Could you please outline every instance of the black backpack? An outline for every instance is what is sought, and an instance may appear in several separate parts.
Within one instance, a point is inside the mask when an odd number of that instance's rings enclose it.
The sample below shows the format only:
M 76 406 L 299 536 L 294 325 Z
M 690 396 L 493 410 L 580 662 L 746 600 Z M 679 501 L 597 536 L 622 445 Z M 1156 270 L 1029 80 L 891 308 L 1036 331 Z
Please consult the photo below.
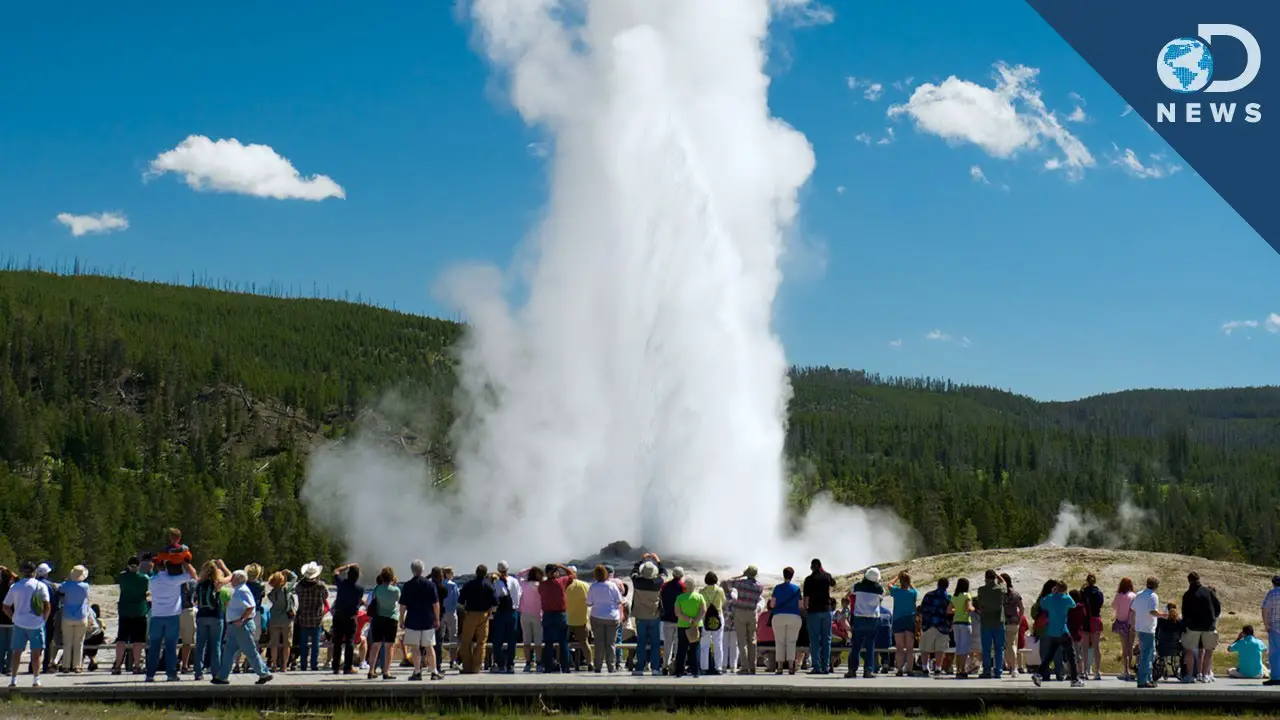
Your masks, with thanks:
M 704 620 L 704 626 L 706 630 L 712 632 L 720 630 L 722 626 L 722 620 L 720 612 L 715 605 L 708 603 L 706 614 Z
M 220 614 L 222 610 L 221 605 L 221 594 L 216 588 L 213 582 L 206 581 L 202 581 L 196 585 L 196 604 L 198 609 L 216 614 Z

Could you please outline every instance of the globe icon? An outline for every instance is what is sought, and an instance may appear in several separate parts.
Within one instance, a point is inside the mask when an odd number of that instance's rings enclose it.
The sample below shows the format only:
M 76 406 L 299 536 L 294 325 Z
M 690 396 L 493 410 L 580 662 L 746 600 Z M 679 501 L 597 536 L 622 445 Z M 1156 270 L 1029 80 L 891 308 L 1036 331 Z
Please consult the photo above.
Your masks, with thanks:
M 1171 90 L 1182 93 L 1191 93 L 1200 91 L 1208 85 L 1213 73 L 1214 61 L 1208 45 L 1198 38 L 1181 37 L 1173 40 L 1164 45 L 1157 58 L 1157 73 L 1163 84 Z

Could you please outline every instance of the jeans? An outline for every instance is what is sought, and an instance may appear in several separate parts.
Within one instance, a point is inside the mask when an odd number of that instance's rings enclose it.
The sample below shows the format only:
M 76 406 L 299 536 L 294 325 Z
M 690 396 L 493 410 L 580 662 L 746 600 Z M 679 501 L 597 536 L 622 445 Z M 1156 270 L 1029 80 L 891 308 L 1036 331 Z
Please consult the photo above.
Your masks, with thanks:
M 194 676 L 201 677 L 206 667 L 204 661 L 207 647 L 210 657 L 207 667 L 211 674 L 216 674 L 221 664 L 222 646 L 224 623 L 222 617 L 198 617 L 196 623 L 196 636 L 194 666 Z
M 1043 680 L 1048 680 L 1051 668 L 1060 650 L 1062 654 L 1062 662 L 1066 664 L 1068 677 L 1074 682 L 1078 679 L 1077 668 L 1073 643 L 1069 635 L 1062 635 L 1054 637 L 1046 637 L 1041 639 L 1041 663 L 1038 672 Z
M 1005 627 L 999 627 L 988 629 L 984 627 L 981 632 L 981 638 L 984 669 L 984 673 L 990 674 L 997 679 L 1001 677 L 1003 670 L 1005 643 Z
M 309 669 L 313 671 L 318 670 L 318 663 L 320 647 L 322 640 L 322 627 L 300 627 L 299 654 L 299 669 L 304 671 Z
M 491 639 L 493 656 L 493 665 L 501 670 L 511 669 L 514 665 L 518 635 L 518 622 L 514 611 L 499 611 L 493 615 L 492 624 L 492 635 Z
M 1139 654 L 1137 672 L 1137 681 L 1139 685 L 1147 685 L 1152 683 L 1155 645 L 1155 633 L 1148 633 L 1138 632 Z
M 151 617 L 149 627 L 149 643 L 147 655 L 146 677 L 151 678 L 155 677 L 163 643 L 166 676 L 170 678 L 177 677 L 177 645 L 179 637 L 180 621 L 179 615 L 167 617 Z
M 661 619 L 652 619 L 636 620 L 637 644 L 637 671 L 645 671 L 647 660 L 651 671 L 661 672 Z
M 568 633 L 567 614 L 563 612 L 550 612 L 544 611 L 542 621 L 544 644 L 544 650 L 542 654 L 542 669 L 546 672 L 550 672 L 553 666 L 553 647 L 558 646 L 559 650 L 554 655 L 558 661 L 562 672 L 569 672 L 570 666 L 568 642 Z
M 813 671 L 819 673 L 829 673 L 831 669 L 831 635 L 832 613 L 828 611 L 824 612 L 815 612 L 811 611 L 808 616 L 807 622 Z
M 331 631 L 332 643 L 332 669 L 335 674 L 341 669 L 345 672 L 350 672 L 353 668 L 356 619 L 351 616 L 334 616 Z M 437 633 L 437 638 L 441 637 Z
M 12 653 L 13 630 L 13 626 L 8 625 L 6 626 L 0 626 L 0 675 L 5 675 L 9 674 L 9 664 Z
M 238 655 L 243 654 L 254 673 L 261 677 L 269 674 L 257 645 L 258 631 L 254 620 L 249 620 L 240 625 L 230 624 L 226 626 L 226 637 L 221 660 L 221 664 L 215 676 L 221 680 L 227 680 Z
M 878 619 L 871 617 L 854 617 L 851 622 L 852 642 L 849 652 L 849 666 L 847 672 L 849 676 L 856 675 L 859 665 L 861 651 L 865 662 L 864 673 L 870 675 L 876 672 L 875 640 L 878 633 Z
M 1280 630 L 1273 630 L 1268 632 L 1269 667 L 1270 671 L 1270 679 L 1275 680 L 1280 680 Z

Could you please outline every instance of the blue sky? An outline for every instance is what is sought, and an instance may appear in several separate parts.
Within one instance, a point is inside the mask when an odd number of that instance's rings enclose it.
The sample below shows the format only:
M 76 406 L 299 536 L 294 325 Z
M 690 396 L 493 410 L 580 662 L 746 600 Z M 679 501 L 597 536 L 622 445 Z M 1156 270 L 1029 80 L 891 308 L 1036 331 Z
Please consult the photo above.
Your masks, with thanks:
M 894 375 L 927 375 L 1003 387 L 1050 400 L 1130 388 L 1276 384 L 1280 334 L 1267 331 L 1280 257 L 1183 163 L 1022 0 L 909 3 L 833 3 L 834 23 L 780 31 L 771 63 L 773 112 L 805 133 L 816 150 L 817 168 L 803 195 L 800 254 L 788 264 L 776 322 L 792 362 L 857 367 Z M 477 259 L 506 263 L 536 217 L 545 194 L 544 161 L 529 149 L 540 137 L 522 125 L 447 2 L 365 8 L 325 1 L 301 4 L 224 3 L 217 12 L 176 6 L 133 13 L 97 3 L 67 8 L 28 3 L 10 8 L 0 34 L 0 256 L 51 264 L 79 257 L 85 265 L 163 280 L 188 281 L 192 275 L 358 296 L 406 311 L 448 314 L 431 296 L 432 282 L 450 264 Z M 267 145 L 303 174 L 329 176 L 345 196 L 313 201 L 192 190 L 178 174 L 142 177 L 159 156 L 175 169 L 189 168 L 200 147 L 162 157 L 192 135 Z M 1004 93 L 1017 117 L 956 114 L 947 103 L 995 98 L 997 62 L 1017 77 Z M 57 221 L 57 215 L 95 216 L 121 212 L 129 226 L 101 233 Z M 1044 127 L 1034 92 L 1055 120 L 1050 130 L 1022 138 L 1013 130 Z M 316 184 L 278 192 L 329 192 Z

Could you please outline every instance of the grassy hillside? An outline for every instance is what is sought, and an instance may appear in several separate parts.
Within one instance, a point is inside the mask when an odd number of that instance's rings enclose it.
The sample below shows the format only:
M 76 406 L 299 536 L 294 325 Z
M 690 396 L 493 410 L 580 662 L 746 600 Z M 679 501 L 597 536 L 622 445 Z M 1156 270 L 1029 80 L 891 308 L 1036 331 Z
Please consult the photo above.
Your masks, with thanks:
M 343 549 L 310 524 L 298 497 L 309 449 L 348 433 L 361 417 L 444 474 L 451 469 L 449 402 L 454 384 L 451 346 L 463 330 L 455 323 L 331 300 L 286 299 L 98 277 L 0 271 L 0 498 L 0 562 L 29 556 L 112 565 L 137 549 L 158 543 L 161 528 L 177 522 L 203 547 L 237 561 L 253 558 L 270 565 L 338 557 Z M 1122 499 L 1150 512 L 1149 528 L 1131 543 L 1143 549 L 1266 563 L 1280 562 L 1280 388 L 1200 391 L 1134 391 L 1064 403 L 1042 403 L 998 389 L 959 385 L 940 379 L 889 378 L 830 368 L 795 368 L 787 451 L 796 468 L 791 499 L 800 509 L 821 491 L 843 502 L 890 507 L 917 528 L 921 553 L 1032 545 L 1046 538 L 1060 503 L 1069 501 L 1109 523 Z M 377 402 L 392 390 L 431 410 L 408 418 L 381 414 Z

